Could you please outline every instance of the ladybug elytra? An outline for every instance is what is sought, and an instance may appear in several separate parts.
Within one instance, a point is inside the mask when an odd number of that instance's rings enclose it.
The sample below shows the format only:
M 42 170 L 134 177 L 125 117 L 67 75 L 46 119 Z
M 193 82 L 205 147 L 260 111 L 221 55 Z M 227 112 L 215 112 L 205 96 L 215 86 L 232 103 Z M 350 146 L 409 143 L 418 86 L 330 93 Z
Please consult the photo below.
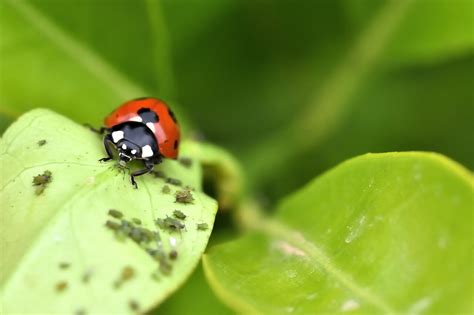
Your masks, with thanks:
M 106 161 L 113 159 L 112 148 L 115 147 L 117 151 L 120 165 L 124 166 L 129 162 L 133 160 L 141 160 L 144 164 L 144 168 L 133 172 L 131 175 L 131 182 L 137 188 L 135 177 L 151 172 L 155 164 L 160 164 L 163 158 L 177 159 L 178 155 L 180 136 L 180 130 L 174 114 L 164 102 L 155 98 L 147 97 L 132 100 L 125 103 L 120 106 L 105 118 L 105 127 L 100 129 L 103 132 L 107 132 L 104 138 L 104 146 L 108 156 L 99 160 Z

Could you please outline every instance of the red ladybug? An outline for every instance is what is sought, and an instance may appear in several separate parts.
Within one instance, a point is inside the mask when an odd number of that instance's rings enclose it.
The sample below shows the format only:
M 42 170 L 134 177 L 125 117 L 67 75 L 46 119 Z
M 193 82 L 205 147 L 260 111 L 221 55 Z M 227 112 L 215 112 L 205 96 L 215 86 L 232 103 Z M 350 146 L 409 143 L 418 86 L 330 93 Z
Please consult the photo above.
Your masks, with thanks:
M 163 157 L 172 159 L 176 159 L 178 155 L 180 136 L 180 130 L 174 114 L 164 102 L 155 98 L 146 97 L 129 101 L 123 104 L 105 118 L 105 128 L 100 129 L 107 132 L 104 138 L 104 144 L 108 157 L 102 159 L 99 161 L 107 161 L 112 159 L 112 145 L 118 150 L 119 163 L 124 166 L 127 163 L 133 160 L 143 160 L 145 168 L 131 173 L 131 182 L 137 188 L 135 177 L 151 172 L 155 164 L 161 163 Z

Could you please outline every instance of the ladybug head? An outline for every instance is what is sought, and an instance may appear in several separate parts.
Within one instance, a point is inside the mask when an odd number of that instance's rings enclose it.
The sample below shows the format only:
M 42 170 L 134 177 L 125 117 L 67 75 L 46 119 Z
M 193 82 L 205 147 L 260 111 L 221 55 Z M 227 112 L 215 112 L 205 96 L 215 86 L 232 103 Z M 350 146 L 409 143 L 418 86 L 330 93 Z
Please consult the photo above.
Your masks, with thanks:
M 140 158 L 142 155 L 141 148 L 135 144 L 125 139 L 123 139 L 116 144 L 117 152 L 118 150 L 119 163 L 123 166 L 132 160 Z

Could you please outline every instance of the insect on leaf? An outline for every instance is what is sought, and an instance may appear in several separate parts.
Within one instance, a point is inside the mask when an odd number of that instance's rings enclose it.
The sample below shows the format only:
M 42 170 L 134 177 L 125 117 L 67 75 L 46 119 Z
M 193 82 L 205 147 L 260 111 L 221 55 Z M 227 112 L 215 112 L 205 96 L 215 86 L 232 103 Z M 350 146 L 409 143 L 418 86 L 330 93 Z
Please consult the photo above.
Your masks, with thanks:
M 0 284 L 3 310 L 7 313 L 39 312 L 44 313 L 127 313 L 144 312 L 159 304 L 184 282 L 198 263 L 206 246 L 211 230 L 196 230 L 196 224 L 204 222 L 213 227 L 217 203 L 203 193 L 201 187 L 202 171 L 199 161 L 186 167 L 177 161 L 167 160 L 155 168 L 162 173 L 182 181 L 184 185 L 192 188 L 193 202 L 184 204 L 175 202 L 176 187 L 170 186 L 170 193 L 162 193 L 167 178 L 145 175 L 137 178 L 138 189 L 134 189 L 130 182 L 128 170 L 119 168 L 115 161 L 100 164 L 99 159 L 105 156 L 101 137 L 86 128 L 50 111 L 38 109 L 24 115 L 6 131 L 0 143 L 0 163 L 3 172 L 0 180 L 1 220 L 0 238 L 2 245 Z M 176 209 L 187 214 L 183 229 L 177 231 L 161 228 L 155 224 L 158 218 L 172 218 Z M 191 144 L 184 141 L 180 151 L 191 159 L 195 158 L 187 148 Z M 41 195 L 35 190 L 43 185 Z M 46 140 L 43 146 L 37 145 L 40 140 Z

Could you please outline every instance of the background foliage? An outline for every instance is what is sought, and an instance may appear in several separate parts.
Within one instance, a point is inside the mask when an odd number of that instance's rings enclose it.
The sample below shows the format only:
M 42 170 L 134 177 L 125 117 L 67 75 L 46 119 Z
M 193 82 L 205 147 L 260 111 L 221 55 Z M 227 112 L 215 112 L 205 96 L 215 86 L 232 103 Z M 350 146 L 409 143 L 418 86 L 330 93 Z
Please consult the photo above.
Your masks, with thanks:
M 224 0 L 186 1 L 84 0 L 68 2 L 57 0 L 26 1 L 2 0 L 0 4 L 0 121 L 3 129 L 20 114 L 33 107 L 48 107 L 78 121 L 99 125 L 103 117 L 124 100 L 143 95 L 153 95 L 171 100 L 189 131 L 198 131 L 208 139 L 230 150 L 243 164 L 250 190 L 270 205 L 324 171 L 350 157 L 367 152 L 422 150 L 440 152 L 472 169 L 474 165 L 473 127 L 474 111 L 474 65 L 473 0 L 455 0 L 359 1 L 355 0 L 243 1 Z M 164 305 L 169 312 L 183 302 L 179 297 L 202 291 L 203 278 L 197 274 L 179 294 Z M 214 243 L 220 241 L 216 232 Z

